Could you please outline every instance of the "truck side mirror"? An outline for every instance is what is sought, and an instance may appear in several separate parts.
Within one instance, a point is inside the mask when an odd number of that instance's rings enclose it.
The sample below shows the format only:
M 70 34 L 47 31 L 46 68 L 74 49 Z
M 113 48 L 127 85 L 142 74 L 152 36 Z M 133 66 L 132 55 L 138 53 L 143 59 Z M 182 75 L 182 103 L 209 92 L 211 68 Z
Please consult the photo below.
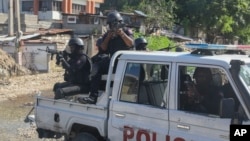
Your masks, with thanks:
M 235 105 L 235 102 L 233 98 L 223 98 L 220 103 L 220 108 L 219 113 L 221 118 L 233 118 Z

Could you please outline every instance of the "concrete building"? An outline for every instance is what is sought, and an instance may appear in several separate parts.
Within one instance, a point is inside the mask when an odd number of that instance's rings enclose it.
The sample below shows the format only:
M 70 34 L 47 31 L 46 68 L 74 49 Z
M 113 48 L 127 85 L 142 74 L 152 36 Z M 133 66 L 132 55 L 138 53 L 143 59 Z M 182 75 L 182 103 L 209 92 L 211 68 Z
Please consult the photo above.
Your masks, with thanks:
M 19 0 L 20 6 L 20 13 L 23 14 L 29 14 L 36 15 L 38 16 L 38 20 L 61 20 L 62 18 L 61 12 L 62 13 L 74 14 L 85 13 L 94 14 L 99 12 L 100 4 L 105 2 L 103 1 L 105 0 Z M 9 11 L 9 0 L 0 0 L 0 13 L 8 13 Z

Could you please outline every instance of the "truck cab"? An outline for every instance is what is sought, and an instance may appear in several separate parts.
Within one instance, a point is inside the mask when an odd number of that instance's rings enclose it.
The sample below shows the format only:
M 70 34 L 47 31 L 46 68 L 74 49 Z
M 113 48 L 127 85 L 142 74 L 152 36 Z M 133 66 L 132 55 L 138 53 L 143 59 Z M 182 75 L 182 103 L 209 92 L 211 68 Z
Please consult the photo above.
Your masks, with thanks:
M 35 120 L 38 130 L 49 131 L 53 133 L 65 135 L 66 140 L 74 140 L 78 139 L 83 141 L 87 140 L 106 140 L 115 141 L 119 140 L 128 141 L 197 141 L 201 140 L 206 141 L 228 141 L 230 137 L 230 125 L 234 124 L 241 125 L 249 124 L 250 114 L 250 60 L 249 56 L 240 51 L 217 51 L 218 46 L 211 49 L 205 45 L 187 44 L 192 48 L 192 52 L 139 51 L 119 51 L 112 58 L 107 79 L 106 88 L 99 97 L 96 105 L 81 104 L 76 101 L 56 100 L 45 98 L 41 96 L 37 97 L 35 109 Z M 218 97 L 203 96 L 194 92 L 190 94 L 189 89 L 189 85 L 196 86 L 195 74 L 197 68 L 208 69 L 211 73 L 211 79 L 209 87 L 218 89 Z M 199 92 L 214 95 L 214 91 L 203 89 Z M 233 48 L 246 48 L 246 46 L 230 46 L 229 50 Z M 206 98 L 210 98 L 206 106 L 202 101 Z M 200 45 L 202 49 L 193 49 Z M 40 137 L 46 138 L 40 131 Z M 114 65 L 117 70 L 113 73 Z M 91 135 L 91 139 L 87 137 Z

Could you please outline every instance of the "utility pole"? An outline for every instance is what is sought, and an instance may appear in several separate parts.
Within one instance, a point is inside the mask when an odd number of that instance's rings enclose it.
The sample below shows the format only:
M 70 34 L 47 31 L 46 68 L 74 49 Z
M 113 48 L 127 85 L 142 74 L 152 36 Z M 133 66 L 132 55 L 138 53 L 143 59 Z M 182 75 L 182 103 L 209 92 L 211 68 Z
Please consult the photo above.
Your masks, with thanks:
M 22 48 L 21 50 L 22 42 L 21 38 L 23 34 L 22 30 L 21 32 L 20 21 L 20 0 L 14 0 L 15 2 L 15 17 L 16 29 L 17 29 L 15 42 L 16 52 L 16 62 L 20 65 L 22 65 Z
M 13 36 L 14 34 L 14 26 L 13 22 L 14 24 L 13 19 L 13 9 L 14 11 L 13 6 L 13 0 L 9 0 L 9 5 L 8 3 L 9 7 L 8 11 L 9 9 L 8 14 L 8 34 L 9 36 Z
M 20 0 L 15 0 L 15 19 L 16 27 L 18 28 L 16 28 L 18 32 L 21 31 L 20 24 Z
M 15 33 L 16 37 L 14 41 L 15 43 L 15 56 L 16 62 L 20 65 L 22 65 L 22 57 L 21 44 L 22 40 L 21 42 L 22 33 L 20 25 L 20 6 L 19 0 L 9 0 L 9 4 L 8 19 L 8 35 L 10 36 L 14 36 L 14 29 L 16 29 L 17 32 Z M 15 12 L 15 19 L 14 16 L 14 10 Z M 14 26 L 15 24 L 15 27 Z
M 15 43 L 15 51 L 16 49 L 15 56 L 16 62 L 20 65 L 22 65 L 22 48 L 21 50 L 22 43 L 21 38 L 23 34 L 21 30 L 20 23 L 20 0 L 14 0 L 15 7 L 14 12 L 15 10 L 15 19 L 14 17 L 15 25 L 14 23 L 15 27 L 16 33 L 15 32 L 16 37 L 14 41 Z

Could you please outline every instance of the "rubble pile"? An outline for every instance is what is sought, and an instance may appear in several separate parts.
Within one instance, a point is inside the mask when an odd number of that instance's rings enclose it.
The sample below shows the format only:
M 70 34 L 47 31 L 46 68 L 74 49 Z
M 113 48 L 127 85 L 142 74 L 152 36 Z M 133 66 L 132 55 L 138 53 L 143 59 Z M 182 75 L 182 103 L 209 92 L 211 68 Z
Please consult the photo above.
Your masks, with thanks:
M 3 83 L 7 83 L 5 82 L 9 80 L 7 79 L 13 76 L 19 76 L 24 75 L 31 74 L 31 71 L 28 69 L 22 66 L 21 66 L 15 62 L 14 58 L 12 57 L 4 51 L 0 49 L 0 84 Z

